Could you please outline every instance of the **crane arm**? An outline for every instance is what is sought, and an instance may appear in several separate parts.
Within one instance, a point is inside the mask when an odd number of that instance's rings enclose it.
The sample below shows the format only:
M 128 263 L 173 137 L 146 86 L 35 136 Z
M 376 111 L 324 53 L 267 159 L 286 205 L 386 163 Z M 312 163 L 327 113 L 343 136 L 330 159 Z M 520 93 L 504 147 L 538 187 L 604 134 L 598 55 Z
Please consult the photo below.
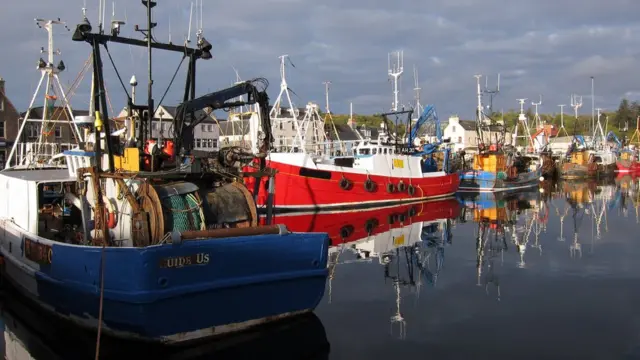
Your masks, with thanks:
M 412 126 L 408 140 L 409 142 L 409 146 L 413 146 L 412 145 L 413 140 L 417 137 L 419 129 L 432 118 L 435 125 L 436 137 L 438 139 L 438 143 L 442 143 L 442 131 L 435 107 L 434 105 L 427 105 L 424 109 L 422 113 L 416 123 Z
M 613 131 L 609 131 L 606 137 L 606 141 L 608 141 L 612 139 L 617 143 L 619 148 L 622 148 L 622 143 L 615 133 Z
M 228 88 L 207 94 L 192 100 L 186 101 L 179 105 L 176 111 L 176 117 L 174 120 L 174 128 L 177 129 L 175 142 L 177 148 L 181 148 L 182 142 L 188 142 L 193 139 L 193 129 L 207 118 L 208 114 L 196 119 L 192 116 L 195 112 L 209 108 L 212 111 L 246 105 L 258 104 L 260 111 L 261 128 L 264 135 L 262 149 L 265 151 L 271 148 L 273 141 L 269 111 L 269 98 L 266 91 L 268 83 L 265 79 L 253 79 L 255 80 L 245 81 Z M 247 95 L 247 100 L 236 100 L 244 95 Z M 259 89 L 255 84 L 262 84 L 264 89 Z

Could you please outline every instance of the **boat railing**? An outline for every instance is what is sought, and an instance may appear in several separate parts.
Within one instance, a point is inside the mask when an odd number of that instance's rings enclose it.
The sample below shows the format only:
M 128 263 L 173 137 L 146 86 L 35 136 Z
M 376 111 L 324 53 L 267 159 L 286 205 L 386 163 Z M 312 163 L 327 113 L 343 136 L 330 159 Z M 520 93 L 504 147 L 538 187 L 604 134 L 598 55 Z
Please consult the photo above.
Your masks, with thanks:
M 38 168 L 42 167 L 51 167 L 51 161 L 57 158 L 59 154 L 67 150 L 77 147 L 77 144 L 67 143 L 47 143 L 25 142 L 23 143 L 19 143 L 17 149 L 16 148 L 17 154 L 18 164 L 11 164 L 20 167 Z
M 321 142 L 308 142 L 302 146 L 297 145 L 299 144 L 294 144 L 294 139 L 282 139 L 276 139 L 274 146 L 274 151 L 280 153 L 307 153 L 322 156 L 328 156 L 332 157 L 341 156 L 354 156 L 354 151 L 359 142 L 360 141 L 344 141 L 332 140 Z

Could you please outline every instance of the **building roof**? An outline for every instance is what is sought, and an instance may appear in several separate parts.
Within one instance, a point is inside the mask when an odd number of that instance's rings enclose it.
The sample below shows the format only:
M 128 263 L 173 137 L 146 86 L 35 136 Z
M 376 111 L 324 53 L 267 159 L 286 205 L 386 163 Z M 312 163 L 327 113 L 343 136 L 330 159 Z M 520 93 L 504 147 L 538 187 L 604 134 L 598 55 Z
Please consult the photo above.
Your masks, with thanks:
M 69 116 L 68 108 L 61 106 L 53 106 L 53 113 L 49 120 L 70 120 L 72 116 Z M 37 107 L 33 107 L 30 111 L 24 112 L 19 115 L 23 118 L 26 118 L 27 112 L 29 112 L 29 118 L 34 119 L 42 119 L 44 106 L 39 106 Z M 80 110 L 71 108 L 74 116 L 85 116 L 89 115 L 89 110 Z
M 336 131 L 338 134 L 339 140 L 346 141 L 352 141 L 359 140 L 358 135 L 355 130 L 351 128 L 351 126 L 344 124 L 335 124 Z M 333 130 L 329 124 L 330 128 L 327 135 L 329 139 L 334 140 L 338 140 Z

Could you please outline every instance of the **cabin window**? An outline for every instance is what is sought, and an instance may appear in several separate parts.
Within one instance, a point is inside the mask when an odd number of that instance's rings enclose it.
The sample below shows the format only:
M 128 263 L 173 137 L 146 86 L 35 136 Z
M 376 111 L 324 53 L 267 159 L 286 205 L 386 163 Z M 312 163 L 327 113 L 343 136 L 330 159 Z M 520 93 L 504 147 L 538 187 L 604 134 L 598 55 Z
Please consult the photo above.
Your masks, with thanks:
M 321 179 L 330 180 L 331 178 L 331 172 L 322 170 L 313 169 L 305 168 L 301 168 L 299 172 L 300 176 L 317 178 Z
M 388 150 L 386 147 L 384 150 L 383 148 L 383 153 L 386 154 L 387 154 Z
M 370 149 L 360 149 L 359 152 L 360 155 L 369 155 L 370 153 Z
M 62 138 L 62 131 L 60 126 L 56 126 L 54 130 L 54 134 L 55 138 Z
M 373 155 L 377 154 L 377 148 L 373 148 L 375 149 L 372 149 L 372 153 Z

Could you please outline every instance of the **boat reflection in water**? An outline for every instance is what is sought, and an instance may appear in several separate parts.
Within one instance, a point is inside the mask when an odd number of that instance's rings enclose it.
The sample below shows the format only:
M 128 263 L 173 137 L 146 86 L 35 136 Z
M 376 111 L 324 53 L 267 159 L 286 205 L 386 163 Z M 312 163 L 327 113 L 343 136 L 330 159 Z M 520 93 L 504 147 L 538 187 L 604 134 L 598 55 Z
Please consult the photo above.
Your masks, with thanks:
M 330 348 L 322 322 L 315 314 L 310 313 L 298 317 L 262 326 L 246 332 L 219 338 L 209 343 L 204 343 L 196 347 L 163 347 L 159 345 L 145 345 L 139 342 L 135 343 L 103 336 L 100 346 L 100 359 L 233 359 L 275 358 L 280 359 L 328 359 Z M 0 329 L 5 333 L 0 338 L 0 353 L 4 353 L 4 360 L 48 360 L 95 359 L 96 337 L 95 333 L 61 323 L 43 312 L 24 304 L 18 296 L 12 292 L 5 294 L 0 305 L 1 319 Z
M 273 223 L 284 224 L 293 231 L 301 231 L 305 232 L 320 231 L 328 233 L 332 243 L 330 250 L 328 291 L 326 293 L 330 304 L 332 299 L 332 283 L 339 265 L 351 263 L 377 263 L 381 265 L 385 279 L 390 279 L 396 293 L 396 311 L 391 317 L 392 330 L 399 327 L 399 338 L 406 337 L 406 323 L 401 310 L 401 292 L 403 288 L 409 288 L 418 295 L 424 282 L 432 286 L 436 285 L 438 276 L 443 267 L 445 246 L 452 243 L 452 230 L 454 219 L 460 215 L 461 205 L 457 199 L 451 198 L 441 200 L 353 211 L 277 214 Z
M 495 262 L 497 258 L 503 264 L 505 251 L 506 253 L 512 244 L 519 255 L 518 268 L 526 268 L 525 254 L 528 248 L 534 249 L 541 257 L 542 253 L 542 244 L 540 244 L 540 235 L 546 228 L 549 212 L 549 204 L 543 200 L 540 191 L 536 188 L 528 191 L 501 193 L 491 193 L 461 194 L 460 198 L 465 206 L 461 217 L 467 221 L 472 220 L 477 223 L 476 240 L 476 264 L 477 286 L 483 286 L 488 295 L 491 285 L 495 287 L 496 299 L 500 300 L 501 296 L 499 275 L 495 269 Z

